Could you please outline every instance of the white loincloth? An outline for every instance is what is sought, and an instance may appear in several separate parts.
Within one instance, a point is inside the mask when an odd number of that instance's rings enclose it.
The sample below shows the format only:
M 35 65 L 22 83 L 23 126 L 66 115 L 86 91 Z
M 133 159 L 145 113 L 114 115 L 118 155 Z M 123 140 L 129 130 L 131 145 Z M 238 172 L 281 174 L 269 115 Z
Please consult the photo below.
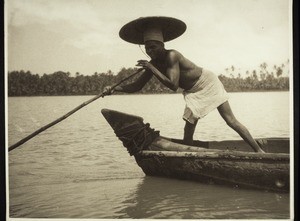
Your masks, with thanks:
M 193 124 L 195 123 L 195 121 L 206 116 L 210 112 L 225 102 L 230 98 L 226 92 L 222 83 L 216 75 L 208 70 L 202 69 L 202 73 L 198 81 L 191 89 L 183 91 L 184 98 L 186 103 L 186 106 L 184 112 L 183 119 Z

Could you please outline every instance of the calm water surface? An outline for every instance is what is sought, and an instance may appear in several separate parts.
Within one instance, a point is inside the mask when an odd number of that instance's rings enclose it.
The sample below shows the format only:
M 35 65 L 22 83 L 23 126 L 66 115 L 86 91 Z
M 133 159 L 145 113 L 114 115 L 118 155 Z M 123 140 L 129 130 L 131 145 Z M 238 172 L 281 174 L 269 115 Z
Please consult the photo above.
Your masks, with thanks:
M 118 95 L 102 98 L 89 105 L 62 122 L 50 128 L 13 151 L 9 153 L 9 189 L 10 217 L 19 218 L 132 218 L 209 219 L 255 219 L 289 218 L 290 212 L 290 201 L 289 194 L 270 193 L 266 191 L 238 189 L 215 185 L 206 185 L 194 182 L 152 177 L 146 177 L 142 171 L 125 149 L 101 114 L 101 108 L 112 109 L 141 116 L 164 136 L 178 138 L 182 138 L 184 122 L 181 118 L 185 104 L 181 94 L 171 94 L 169 95 Z M 262 93 L 230 93 L 230 104 L 236 116 L 250 131 L 254 137 L 289 137 L 289 92 L 264 92 Z M 43 126 L 63 115 L 75 107 L 91 98 L 90 96 L 64 96 L 60 97 L 16 97 L 8 99 L 8 141 L 11 145 Z M 213 111 L 203 119 L 199 121 L 195 134 L 195 139 L 207 140 L 240 139 L 236 133 L 228 127 L 219 115 L 217 111 Z

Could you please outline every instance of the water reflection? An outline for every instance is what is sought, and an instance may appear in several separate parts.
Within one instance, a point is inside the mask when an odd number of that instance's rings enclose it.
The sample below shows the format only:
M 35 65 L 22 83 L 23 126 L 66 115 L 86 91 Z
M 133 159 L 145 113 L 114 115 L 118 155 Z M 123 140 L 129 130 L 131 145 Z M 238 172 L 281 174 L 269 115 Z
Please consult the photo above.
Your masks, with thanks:
M 124 208 L 116 212 L 117 218 L 158 218 L 163 219 L 167 218 L 172 219 L 248 219 L 254 218 L 256 219 L 289 218 L 289 194 L 281 194 L 252 190 L 237 189 L 215 185 L 207 185 L 195 182 L 176 180 L 164 178 L 150 177 L 145 177 L 136 189 L 136 192 L 129 196 L 123 203 Z

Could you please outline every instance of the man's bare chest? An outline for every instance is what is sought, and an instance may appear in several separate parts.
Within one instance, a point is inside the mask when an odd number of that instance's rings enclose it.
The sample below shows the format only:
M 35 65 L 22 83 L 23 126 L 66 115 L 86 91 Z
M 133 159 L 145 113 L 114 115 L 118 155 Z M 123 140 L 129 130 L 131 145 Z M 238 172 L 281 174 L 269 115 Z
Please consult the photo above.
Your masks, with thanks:
M 167 70 L 167 68 L 168 68 L 166 63 L 164 62 L 154 62 L 153 64 L 155 68 L 156 66 L 156 70 L 157 69 L 162 73 L 164 74 Z

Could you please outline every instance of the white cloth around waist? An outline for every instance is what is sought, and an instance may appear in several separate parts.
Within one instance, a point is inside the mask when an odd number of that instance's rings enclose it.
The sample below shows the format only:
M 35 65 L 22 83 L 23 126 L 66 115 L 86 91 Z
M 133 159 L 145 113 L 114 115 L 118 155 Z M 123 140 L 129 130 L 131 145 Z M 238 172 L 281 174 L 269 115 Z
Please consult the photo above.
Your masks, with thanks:
M 185 111 L 184 109 L 183 119 L 193 124 L 195 123 L 195 121 L 206 116 L 210 112 L 228 100 L 229 98 L 228 94 L 224 88 L 223 84 L 219 79 L 213 72 L 203 69 L 202 68 L 202 73 L 199 79 L 196 83 L 191 89 L 183 91 L 183 95 L 186 103 Z

